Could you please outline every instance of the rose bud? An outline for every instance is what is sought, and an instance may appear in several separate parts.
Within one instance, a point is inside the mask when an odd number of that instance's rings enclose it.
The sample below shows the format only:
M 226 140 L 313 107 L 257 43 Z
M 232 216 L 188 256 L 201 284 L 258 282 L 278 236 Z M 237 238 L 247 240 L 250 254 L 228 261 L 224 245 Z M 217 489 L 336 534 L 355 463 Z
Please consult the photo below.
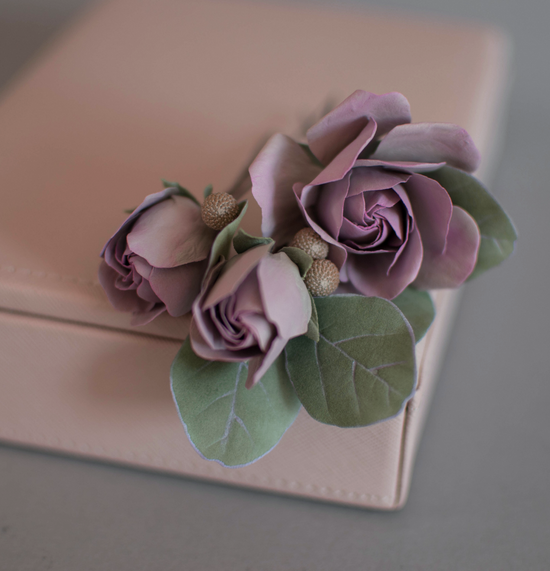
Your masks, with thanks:
M 197 355 L 207 360 L 228 361 L 249 361 L 246 388 L 252 387 L 260 379 L 283 350 L 289 339 L 306 333 L 312 310 L 310 297 L 297 267 L 285 253 L 270 254 L 271 245 L 261 245 L 252 248 L 212 268 L 206 277 L 202 291 L 193 306 L 193 318 L 190 335 L 192 348 Z
M 182 194 L 180 189 L 172 187 L 146 197 L 144 201 L 127 219 L 106 244 L 101 254 L 103 260 L 99 269 L 99 280 L 110 302 L 116 309 L 133 313 L 132 325 L 144 325 L 165 311 L 175 318 L 188 313 L 200 290 L 202 280 L 206 271 L 210 249 L 217 232 L 205 226 L 201 216 L 201 207 L 192 199 Z

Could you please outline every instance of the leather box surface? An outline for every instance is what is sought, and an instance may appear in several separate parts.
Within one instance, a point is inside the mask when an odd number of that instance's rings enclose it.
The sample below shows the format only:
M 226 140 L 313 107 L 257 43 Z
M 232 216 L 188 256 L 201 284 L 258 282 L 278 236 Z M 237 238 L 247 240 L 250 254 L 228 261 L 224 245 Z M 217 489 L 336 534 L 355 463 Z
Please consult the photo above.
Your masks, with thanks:
M 0 350 L 0 439 L 10 442 L 268 490 L 385 509 L 400 507 L 406 501 L 414 455 L 458 294 L 439 291 L 435 297 L 439 317 L 418 347 L 419 389 L 402 414 L 391 420 L 362 429 L 340 429 L 313 422 L 304 410 L 273 452 L 251 466 L 231 470 L 201 459 L 188 442 L 170 396 L 169 366 L 187 332 L 188 319 L 163 316 L 139 330 L 130 326 L 130 316 L 111 309 L 95 277 L 102 245 L 124 219 L 124 210 L 138 205 L 144 196 L 160 189 L 160 179 L 176 180 L 198 195 L 209 182 L 220 192 L 230 186 L 264 138 L 277 130 L 297 137 L 304 122 L 331 101 L 337 103 L 358 88 L 376 92 L 400 91 L 410 99 L 414 121 L 456 122 L 468 130 L 485 156 L 482 178 L 489 173 L 503 99 L 507 58 L 506 44 L 496 32 L 479 27 L 408 19 L 362 11 L 346 12 L 311 7 L 204 0 L 117 0 L 101 5 L 56 41 L 3 95 L 0 104 L 0 186 L 4 203 L 0 213 Z M 260 210 L 251 202 L 244 226 L 250 233 L 259 233 Z

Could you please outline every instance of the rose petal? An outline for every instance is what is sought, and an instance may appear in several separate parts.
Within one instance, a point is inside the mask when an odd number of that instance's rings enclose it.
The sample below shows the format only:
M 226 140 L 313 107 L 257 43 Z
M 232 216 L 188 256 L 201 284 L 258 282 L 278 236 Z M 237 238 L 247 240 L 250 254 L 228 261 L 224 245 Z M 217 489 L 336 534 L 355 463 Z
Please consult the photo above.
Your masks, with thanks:
M 388 222 L 398 240 L 402 243 L 406 238 L 406 232 L 408 229 L 406 226 L 407 215 L 404 211 L 404 206 L 399 203 L 391 207 L 387 207 L 379 210 L 378 215 L 386 221 Z
M 116 280 L 120 275 L 114 270 L 104 261 L 102 261 L 98 271 L 98 280 L 105 292 L 109 301 L 114 308 L 121 311 L 130 312 L 146 312 L 151 310 L 154 304 L 140 298 L 134 289 L 130 290 L 122 290 L 116 287 Z
M 114 249 L 120 238 L 122 238 L 125 244 L 125 236 L 130 230 L 135 221 L 140 216 L 142 212 L 175 194 L 176 194 L 180 191 L 177 187 L 170 187 L 156 193 L 146 196 L 142 203 L 129 215 L 112 237 L 108 240 L 101 253 L 101 257 L 106 257 L 106 253 L 107 249 Z M 113 265 L 109 262 L 108 260 L 109 265 Z
M 365 163 L 368 161 L 358 161 L 351 171 L 351 179 L 349 193 L 349 197 L 362 192 L 384 190 L 392 188 L 398 184 L 406 182 L 412 176 L 408 173 L 393 172 L 382 168 L 366 166 L 371 168 L 361 168 L 361 163 Z
M 257 344 L 262 352 L 266 352 L 276 335 L 276 329 L 268 322 L 263 314 L 251 313 L 245 313 L 240 315 L 240 320 L 244 327 L 251 332 L 255 340 L 255 344 Z
M 366 212 L 364 194 L 361 192 L 347 197 L 344 204 L 344 216 L 347 221 L 359 225 L 363 225 L 365 222 L 365 210 Z M 340 238 L 342 237 L 342 229 L 341 227 Z
M 322 239 L 329 243 L 329 251 L 328 258 L 340 268 L 341 268 L 345 261 L 347 255 L 344 247 L 315 221 L 313 212 L 314 206 L 307 210 L 301 202 L 301 197 L 303 193 L 307 188 L 301 183 L 296 183 L 293 188 L 297 201 L 297 203 L 302 212 L 303 216 L 310 227 L 321 236 Z
M 216 281 L 213 285 L 202 305 L 202 309 L 207 309 L 215 305 L 236 291 L 239 286 L 252 270 L 269 251 L 271 247 L 270 243 L 252 248 L 241 254 L 232 258 L 226 263 Z
M 224 348 L 217 349 L 212 347 L 207 340 L 203 337 L 202 332 L 197 325 L 196 319 L 193 319 L 190 328 L 190 339 L 192 348 L 196 355 L 204 359 L 212 361 L 237 362 L 250 359 L 261 355 L 261 351 L 257 346 L 237 351 L 231 351 Z
M 255 358 L 250 361 L 249 364 L 248 374 L 246 384 L 246 388 L 249 389 L 259 382 L 268 369 L 282 352 L 286 346 L 287 340 L 277 337 L 272 343 L 270 348 L 266 354 Z
M 340 237 L 339 238 L 342 245 L 348 252 L 356 254 L 372 254 L 374 249 L 375 253 L 391 252 L 395 252 L 395 248 L 388 248 L 383 243 L 387 235 L 387 226 L 375 224 L 369 227 L 363 227 L 355 225 L 347 220 L 344 220 Z
M 257 275 L 265 314 L 267 318 L 277 329 L 278 336 L 287 340 L 307 332 L 312 310 L 310 297 L 306 287 L 297 267 L 286 254 L 282 253 L 266 255 L 258 264 Z
M 149 323 L 159 315 L 163 313 L 166 309 L 163 304 L 158 304 L 153 307 L 153 309 L 147 312 L 139 312 L 133 313 L 132 318 L 130 324 L 133 326 L 138 326 L 145 325 Z
M 144 212 L 127 236 L 127 243 L 131 250 L 148 261 L 153 266 L 161 268 L 170 268 L 189 263 L 201 261 L 207 258 L 216 232 L 206 226 L 202 220 L 200 207 L 189 198 L 181 196 L 172 196 Z
M 417 278 L 413 285 L 420 289 L 443 288 L 455 288 L 464 282 L 472 272 L 476 264 L 480 241 L 480 234 L 479 229 L 475 221 L 466 211 L 459 207 L 453 206 L 452 216 L 447 237 L 446 250 L 442 253 L 426 247 L 424 251 L 423 263 Z
M 203 277 L 207 268 L 208 260 L 199 261 L 172 268 L 153 268 L 149 280 L 152 289 L 165 305 L 168 312 L 171 316 L 178 317 L 191 311 L 192 305 L 199 294 Z
M 127 248 L 126 239 L 126 235 L 122 236 L 115 236 L 106 244 L 101 254 L 107 264 L 121 275 L 125 276 L 129 273 L 129 269 L 123 260 Z
M 346 147 L 350 145 L 360 134 L 371 118 L 378 124 L 377 136 L 382 136 L 396 126 L 411 121 L 410 108 L 408 102 L 404 96 L 396 92 L 379 95 L 363 91 L 357 90 L 307 131 L 307 137 L 310 148 L 315 155 L 323 164 L 327 165 Z
M 355 241 L 360 241 L 365 244 L 370 244 L 376 241 L 380 231 L 379 227 L 374 224 L 370 226 L 359 225 L 352 223 L 349 219 L 344 219 L 341 231 L 338 239 L 343 243 L 347 243 L 348 240 Z
M 292 188 L 295 182 L 308 183 L 316 177 L 321 168 L 313 163 L 304 150 L 294 141 L 288 137 L 277 133 L 270 139 L 251 165 L 249 169 L 252 182 L 252 194 L 262 209 L 262 232 L 264 236 L 270 236 L 275 240 L 277 247 L 289 242 L 297 231 L 305 225 L 296 201 Z
M 145 259 L 138 256 L 134 254 L 129 259 L 131 267 L 144 279 L 148 280 L 151 274 L 153 268 Z
M 146 280 L 142 280 L 142 281 L 136 290 L 137 295 L 141 298 L 151 303 L 156 304 L 158 303 L 162 304 L 162 300 L 157 296 L 151 287 L 150 283 Z
M 357 159 L 354 165 L 356 168 L 363 167 L 375 168 L 376 167 L 386 171 L 391 169 L 394 173 L 402 172 L 411 174 L 416 173 L 432 172 L 442 167 L 447 163 L 443 162 L 436 163 L 407 161 L 389 161 L 369 158 L 367 159 Z
M 422 261 L 422 245 L 420 236 L 418 231 L 414 231 L 409 234 L 407 243 L 399 259 L 395 262 L 395 254 L 380 254 L 374 253 L 370 255 L 350 255 L 347 260 L 346 265 L 347 274 L 352 285 L 364 295 L 382 297 L 388 299 L 392 299 L 401 293 L 417 277 Z
M 311 183 L 313 185 L 320 185 L 340 180 L 346 175 L 354 165 L 357 158 L 369 143 L 373 140 L 377 126 L 375 120 L 370 120 L 354 141 L 340 151 L 340 152 L 317 176 Z
M 220 272 L 226 261 L 222 260 L 209 270 L 204 279 L 201 291 L 192 306 L 193 320 L 201 333 L 201 337 L 207 342 L 212 349 L 223 350 L 223 344 L 218 331 L 211 318 L 209 310 L 203 310 L 204 301 L 208 295 Z
M 478 168 L 480 161 L 480 155 L 471 138 L 465 130 L 455 125 L 439 123 L 417 123 L 397 126 L 382 140 L 372 158 L 390 161 L 422 161 L 434 163 L 445 162 L 449 165 L 471 173 Z
M 453 207 L 452 202 L 446 190 L 438 183 L 432 179 L 415 173 L 404 186 L 411 205 L 413 217 L 422 237 L 424 249 L 440 253 L 444 251 Z
M 313 210 L 316 214 L 316 218 L 326 231 L 337 239 L 342 225 L 345 199 L 347 198 L 350 182 L 350 177 L 348 173 L 342 180 L 326 184 L 320 187 L 313 187 L 318 189 L 318 195 L 315 206 Z M 308 190 L 304 189 L 302 196 L 302 201 L 305 207 L 308 208 Z

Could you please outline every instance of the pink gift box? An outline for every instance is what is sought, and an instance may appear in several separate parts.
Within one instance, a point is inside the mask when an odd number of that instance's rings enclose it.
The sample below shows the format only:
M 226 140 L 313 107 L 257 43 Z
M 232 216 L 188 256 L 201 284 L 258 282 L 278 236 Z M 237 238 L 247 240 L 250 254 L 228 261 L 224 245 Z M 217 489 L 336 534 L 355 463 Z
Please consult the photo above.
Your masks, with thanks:
M 189 443 L 170 394 L 169 377 L 170 364 L 187 333 L 188 319 L 162 316 L 145 327 L 131 328 L 129 315 L 112 310 L 96 278 L 100 248 L 125 217 L 123 210 L 137 206 L 144 196 L 161 189 L 160 179 L 176 180 L 198 195 L 209 182 L 220 192 L 230 186 L 264 138 L 277 130 L 296 137 L 304 121 L 321 112 L 328 100 L 336 104 L 356 89 L 404 92 L 411 104 L 414 121 L 452 122 L 467 128 L 484 156 L 481 175 L 486 181 L 500 136 L 498 128 L 506 92 L 507 44 L 499 34 L 484 27 L 408 19 L 365 11 L 341 12 L 335 10 L 208 0 L 157 0 L 153 1 L 117 0 L 100 6 L 62 36 L 4 93 L 0 106 L 0 179 L 4 200 L 0 215 L 0 358 L 3 382 L 0 388 L 0 438 L 6 442 L 260 489 L 380 509 L 396 509 L 406 502 L 414 458 L 459 292 L 438 291 L 434 298 L 439 313 L 425 339 L 416 347 L 420 386 L 402 414 L 372 427 L 344 429 L 317 423 L 303 410 L 276 449 L 253 465 L 233 470 L 201 459 Z M 244 229 L 259 234 L 260 209 L 251 201 Z

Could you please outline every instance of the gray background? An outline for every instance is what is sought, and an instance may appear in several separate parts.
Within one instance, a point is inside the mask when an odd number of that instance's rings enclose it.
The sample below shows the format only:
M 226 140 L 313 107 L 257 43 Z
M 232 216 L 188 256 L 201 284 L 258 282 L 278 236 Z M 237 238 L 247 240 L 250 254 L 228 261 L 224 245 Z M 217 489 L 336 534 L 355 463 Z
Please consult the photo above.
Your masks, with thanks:
M 550 1 L 541 0 L 375 0 L 368 5 L 426 14 L 474 19 L 499 25 L 512 36 L 515 46 L 515 77 L 503 154 L 492 189 L 519 227 L 520 241 L 515 255 L 502 266 L 467 286 L 419 453 L 409 502 L 401 513 L 381 513 L 293 499 L 93 463 L 0 445 L 0 569 L 123 570 L 308 570 L 550 570 L 550 412 L 550 353 L 548 327 L 549 258 L 547 253 L 550 207 L 548 165 L 550 161 Z M 90 2 L 86 0 L 0 0 L 0 87 L 10 80 L 40 46 Z

